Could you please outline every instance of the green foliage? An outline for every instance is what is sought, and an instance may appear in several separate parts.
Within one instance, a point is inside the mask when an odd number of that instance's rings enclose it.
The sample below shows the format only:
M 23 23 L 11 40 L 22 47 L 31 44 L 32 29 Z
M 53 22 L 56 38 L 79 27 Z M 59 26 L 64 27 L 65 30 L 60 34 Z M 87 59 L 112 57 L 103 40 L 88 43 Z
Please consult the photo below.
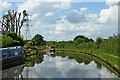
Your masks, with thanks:
M 93 39 L 88 39 L 88 38 L 81 35 L 78 35 L 78 36 L 74 38 L 74 44 L 77 45 L 78 45 L 84 42 L 94 42 Z
M 97 37 L 96 42 L 96 44 L 98 44 L 102 43 L 102 38 L 101 37 Z
M 15 46 L 21 45 L 22 47 L 24 45 L 23 38 L 15 33 L 16 32 L 12 32 L 7 34 L 6 33 L 6 37 L 11 37 L 14 41 L 15 39 L 14 43 L 15 42 L 14 44 L 17 44 Z
M 46 44 L 46 45 L 51 46 L 57 43 L 54 41 L 48 41 Z
M 27 43 L 28 45 L 33 46 L 33 42 L 32 41 L 28 41 Z
M 24 45 L 28 44 L 26 43 L 32 40 L 23 40 Z M 34 43 L 34 42 L 33 41 L 33 43 Z
M 33 50 L 30 52 L 32 55 L 37 54 L 37 51 L 35 50 Z
M 8 36 L 12 38 L 14 40 L 18 40 L 17 34 L 14 32 L 9 33 L 11 32 L 7 33 L 6 36 Z
M 12 45 L 13 41 L 14 40 L 10 37 L 3 37 L 2 40 L 2 47 L 8 47 Z
M 34 46 L 29 47 L 33 50 L 37 49 L 34 47 L 36 46 Z
M 34 41 L 36 46 L 43 45 L 44 43 L 43 37 L 39 34 L 36 34 L 32 39 L 32 41 Z
M 15 46 L 19 45 L 20 41 L 14 40 L 13 41 L 12 45 L 16 45 Z
M 83 35 L 79 35 L 75 37 L 74 40 L 74 41 L 78 39 L 79 38 L 83 38 L 81 39 L 85 38 Z
M 25 9 L 23 12 L 24 16 L 27 16 L 27 11 Z
M 94 42 L 94 41 L 91 37 L 89 40 L 90 42 Z
M 18 37 L 18 41 L 20 41 L 20 44 L 19 45 L 23 46 L 24 44 L 23 38 L 19 35 L 16 37 Z
M 16 40 L 14 40 L 10 37 L 8 36 L 6 36 L 2 38 L 2 47 L 8 47 L 13 46 L 17 46 L 20 42 Z
M 24 47 L 26 48 L 30 48 L 32 46 L 28 44 L 25 44 Z
M 71 41 L 66 42 L 69 44 L 73 44 L 75 42 Z
M 74 43 L 75 45 L 79 45 L 81 43 L 85 42 L 84 39 L 80 38 L 79 38 L 75 40 Z
M 44 60 L 43 57 L 43 55 L 46 53 L 41 52 L 35 55 L 27 56 L 25 60 L 26 60 L 25 63 L 26 68 L 27 67 L 31 67 L 34 66 L 35 63 L 39 64 L 40 63 Z

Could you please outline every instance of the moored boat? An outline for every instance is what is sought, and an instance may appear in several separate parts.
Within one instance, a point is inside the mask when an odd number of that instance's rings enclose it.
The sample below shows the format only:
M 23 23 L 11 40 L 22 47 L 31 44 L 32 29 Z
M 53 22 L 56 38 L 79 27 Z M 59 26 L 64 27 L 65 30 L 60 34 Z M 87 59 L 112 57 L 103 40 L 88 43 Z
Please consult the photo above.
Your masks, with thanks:
M 1 48 L 0 49 L 1 54 L 0 55 L 2 55 L 0 60 L 2 63 L 2 67 L 1 65 L 2 69 L 6 69 L 20 64 L 23 63 L 24 63 L 25 53 L 23 51 L 21 46 L 17 46 L 15 47 Z
M 55 47 L 53 46 L 48 46 L 47 45 L 46 50 L 51 51 L 55 51 Z

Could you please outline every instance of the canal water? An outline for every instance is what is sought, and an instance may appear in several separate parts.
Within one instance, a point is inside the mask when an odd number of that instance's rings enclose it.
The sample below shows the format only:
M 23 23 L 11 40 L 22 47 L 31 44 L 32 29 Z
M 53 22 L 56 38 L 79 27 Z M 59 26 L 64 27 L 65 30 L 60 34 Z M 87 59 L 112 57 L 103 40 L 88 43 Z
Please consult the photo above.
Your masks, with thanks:
M 56 53 L 51 55 L 51 53 L 49 52 L 40 52 L 36 55 L 34 55 L 26 57 L 26 59 L 25 64 L 22 64 L 18 66 L 4 70 L 2 76 L 4 78 L 11 78 L 15 77 L 20 78 L 118 78 L 118 76 L 111 72 L 108 68 L 104 66 L 98 61 L 87 55 L 81 53 L 67 52 L 57 51 Z

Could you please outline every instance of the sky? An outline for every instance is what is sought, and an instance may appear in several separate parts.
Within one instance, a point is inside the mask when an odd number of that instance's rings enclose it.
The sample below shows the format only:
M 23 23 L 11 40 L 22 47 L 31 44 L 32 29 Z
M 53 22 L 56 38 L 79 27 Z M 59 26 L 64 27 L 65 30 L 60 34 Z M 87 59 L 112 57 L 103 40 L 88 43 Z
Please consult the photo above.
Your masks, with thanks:
M 23 10 L 27 10 L 27 12 L 32 16 L 29 16 L 30 21 L 30 25 L 33 25 L 29 27 L 31 35 L 31 37 L 34 37 L 36 33 L 37 34 L 41 34 L 44 38 L 45 40 L 50 41 L 50 40 L 55 41 L 65 41 L 72 40 L 78 35 L 83 35 L 86 37 L 91 38 L 95 40 L 97 37 L 108 38 L 108 37 L 118 33 L 118 1 L 120 0 L 107 0 L 103 1 L 103 0 L 100 2 L 100 0 L 89 0 L 85 1 L 79 0 L 75 1 L 71 0 L 58 1 L 60 2 L 53 0 L 43 0 L 45 1 L 39 0 L 21 0 L 21 2 L 20 2 L 16 0 L 4 0 L 2 1 L 0 0 L 0 17 L 1 17 L 6 14 L 7 11 L 10 10 L 14 10 L 18 12 L 22 12 Z M 22 28 L 22 34 L 24 37 L 24 38 L 26 37 L 25 32 L 26 29 L 25 24 Z

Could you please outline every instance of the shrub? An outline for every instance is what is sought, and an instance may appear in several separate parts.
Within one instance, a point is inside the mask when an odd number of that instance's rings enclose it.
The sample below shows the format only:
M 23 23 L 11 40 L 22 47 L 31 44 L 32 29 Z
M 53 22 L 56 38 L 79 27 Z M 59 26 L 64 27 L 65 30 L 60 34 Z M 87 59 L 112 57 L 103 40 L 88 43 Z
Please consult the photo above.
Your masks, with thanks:
M 2 38 L 2 47 L 6 47 L 13 46 L 12 42 L 13 44 L 14 42 L 14 40 L 10 37 L 6 37 L 8 36 Z
M 33 42 L 32 41 L 28 41 L 27 44 L 33 46 Z
M 12 33 L 8 33 L 7 32 L 6 37 L 11 37 L 14 41 L 15 39 L 14 43 L 15 45 L 13 46 L 18 46 L 19 45 L 23 46 L 24 45 L 23 38 L 22 37 L 17 35 L 15 32 L 10 32 Z
M 101 37 L 97 37 L 96 43 L 98 44 L 102 43 L 102 38 Z
M 36 49 L 35 46 L 31 46 L 30 48 L 34 50 Z
M 32 46 L 28 44 L 25 44 L 24 47 L 26 48 L 30 48 Z
M 84 39 L 78 38 L 78 39 L 74 41 L 75 46 L 76 45 L 80 45 L 79 44 L 84 42 Z
M 6 34 L 7 38 L 8 36 L 12 38 L 14 40 L 18 40 L 17 34 L 14 32 L 10 32 L 12 33 L 8 33 Z
M 30 52 L 32 55 L 37 54 L 37 51 L 35 50 L 33 50 Z
M 44 42 L 43 38 L 40 34 L 36 34 L 32 39 L 32 41 L 34 41 L 36 46 L 42 45 L 42 42 Z
M 24 44 L 23 38 L 21 36 L 17 36 L 18 38 L 16 39 L 20 42 L 19 45 L 23 46 Z
M 15 40 L 14 39 L 12 44 L 15 45 L 19 45 L 20 41 Z

